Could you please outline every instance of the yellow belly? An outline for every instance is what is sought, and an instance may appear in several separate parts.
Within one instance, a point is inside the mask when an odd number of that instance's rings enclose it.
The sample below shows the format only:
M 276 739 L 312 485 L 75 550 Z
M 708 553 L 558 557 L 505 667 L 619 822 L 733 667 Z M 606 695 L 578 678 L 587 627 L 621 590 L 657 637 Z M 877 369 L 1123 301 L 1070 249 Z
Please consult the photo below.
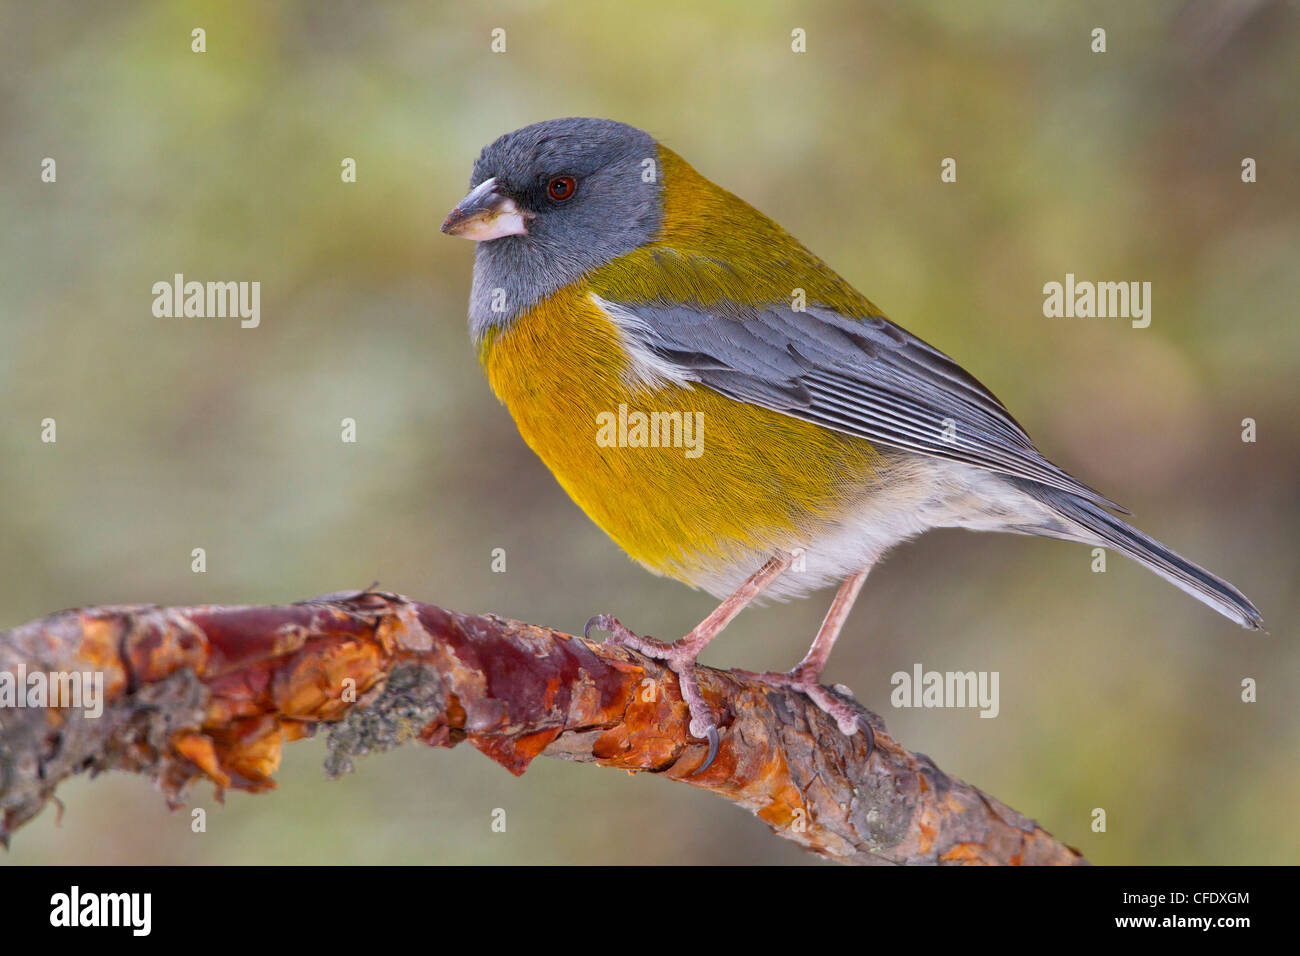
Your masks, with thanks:
M 617 327 L 585 294 L 569 286 L 532 307 L 483 343 L 481 357 L 493 390 L 511 411 L 522 435 L 578 505 L 633 558 L 654 571 L 697 586 L 725 567 L 750 572 L 776 549 L 806 548 L 825 529 L 849 514 L 868 489 L 882 459 L 870 444 L 781 414 L 731 400 L 698 385 L 636 385 Z M 669 447 L 637 447 L 658 437 Z M 651 426 L 638 431 L 639 412 Z

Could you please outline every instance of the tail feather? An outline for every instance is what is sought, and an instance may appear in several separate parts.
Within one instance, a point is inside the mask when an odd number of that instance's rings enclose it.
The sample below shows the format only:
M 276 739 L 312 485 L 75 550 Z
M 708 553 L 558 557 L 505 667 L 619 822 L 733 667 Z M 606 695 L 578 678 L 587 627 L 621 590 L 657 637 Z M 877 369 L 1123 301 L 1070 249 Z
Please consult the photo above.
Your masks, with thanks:
M 1027 531 L 1089 543 L 1099 543 L 1125 555 L 1159 575 L 1189 594 L 1247 629 L 1264 630 L 1261 614 L 1251 601 L 1233 585 L 1187 559 L 1098 506 L 1075 495 L 1034 483 L 1024 482 L 1021 487 L 1063 519 L 1060 526 L 1026 528 Z

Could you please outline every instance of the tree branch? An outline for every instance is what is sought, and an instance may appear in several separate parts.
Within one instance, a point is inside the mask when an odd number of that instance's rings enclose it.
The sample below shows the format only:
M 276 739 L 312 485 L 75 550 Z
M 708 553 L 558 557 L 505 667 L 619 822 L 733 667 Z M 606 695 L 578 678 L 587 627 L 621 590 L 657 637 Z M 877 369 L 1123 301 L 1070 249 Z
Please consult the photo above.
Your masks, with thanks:
M 806 697 L 708 668 L 700 668 L 701 689 L 721 719 L 722 745 L 714 765 L 695 777 L 706 747 L 686 733 L 688 718 L 675 678 L 661 664 L 622 648 L 603 646 L 545 628 L 488 616 L 464 615 L 374 590 L 334 594 L 288 606 L 240 607 L 107 606 L 64 611 L 0 634 L 0 842 L 41 810 L 63 778 L 84 771 L 123 770 L 151 775 L 174 806 L 190 782 L 205 777 L 217 786 L 257 792 L 272 788 L 283 744 L 327 727 L 329 775 L 350 771 L 352 757 L 414 740 L 448 748 L 464 740 L 517 775 L 539 754 L 659 775 L 713 792 L 756 814 L 778 834 L 837 861 L 857 863 L 1081 864 L 1085 860 L 1028 819 L 896 743 L 873 714 L 877 746 L 868 760 L 863 734 L 847 737 Z M 47 708 L 30 698 L 32 675 L 52 672 L 102 674 L 103 713 L 94 717 L 55 680 Z M 4 698 L 5 677 L 19 697 Z

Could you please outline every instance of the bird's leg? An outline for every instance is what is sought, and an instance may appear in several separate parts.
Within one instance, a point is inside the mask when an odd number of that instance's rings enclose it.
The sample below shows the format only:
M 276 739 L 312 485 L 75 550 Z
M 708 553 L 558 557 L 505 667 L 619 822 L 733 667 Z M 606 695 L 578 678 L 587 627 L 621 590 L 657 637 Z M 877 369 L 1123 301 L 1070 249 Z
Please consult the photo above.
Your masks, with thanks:
M 584 630 L 585 637 L 593 627 L 610 632 L 609 642 L 635 650 L 651 658 L 664 661 L 677 676 L 683 701 L 687 704 L 691 718 L 689 730 L 693 737 L 709 740 L 709 751 L 705 761 L 694 773 L 699 773 L 711 764 L 717 752 L 719 740 L 716 724 L 699 688 L 694 669 L 697 657 L 715 636 L 770 584 L 790 567 L 793 559 L 789 553 L 780 552 L 768 561 L 683 638 L 671 643 L 636 635 L 610 615 L 597 615 L 588 621 Z
M 739 675 L 758 680 L 773 686 L 796 690 L 805 694 L 822 710 L 835 718 L 840 731 L 849 736 L 861 728 L 868 738 L 868 757 L 874 746 L 874 730 L 855 708 L 839 698 L 821 684 L 820 679 L 827 660 L 867 576 L 869 568 L 865 568 L 845 580 L 841 585 L 810 648 L 801 662 L 789 672 L 756 672 L 736 671 Z

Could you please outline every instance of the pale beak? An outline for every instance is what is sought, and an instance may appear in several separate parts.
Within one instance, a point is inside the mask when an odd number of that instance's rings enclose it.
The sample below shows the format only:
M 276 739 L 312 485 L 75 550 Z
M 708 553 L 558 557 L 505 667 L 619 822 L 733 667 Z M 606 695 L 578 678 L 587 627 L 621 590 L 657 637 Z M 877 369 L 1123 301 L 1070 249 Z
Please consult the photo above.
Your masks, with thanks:
M 488 241 L 506 236 L 527 234 L 525 220 L 527 216 L 513 200 L 498 190 L 495 177 L 486 180 L 470 192 L 447 216 L 441 228 L 442 233 L 475 241 Z

